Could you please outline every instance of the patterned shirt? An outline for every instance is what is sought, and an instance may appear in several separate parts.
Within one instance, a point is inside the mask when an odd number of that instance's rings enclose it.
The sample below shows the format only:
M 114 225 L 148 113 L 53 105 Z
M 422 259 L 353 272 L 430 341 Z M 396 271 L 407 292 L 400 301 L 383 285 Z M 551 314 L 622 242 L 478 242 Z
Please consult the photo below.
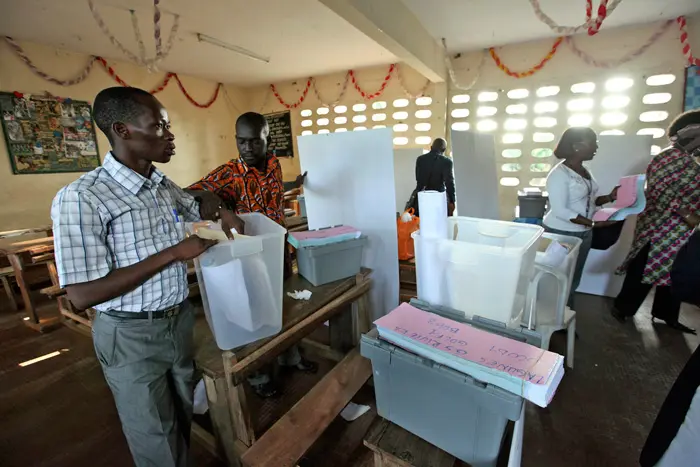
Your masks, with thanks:
M 663 286 L 670 286 L 670 269 L 679 250 L 689 238 L 693 230 L 676 211 L 682 207 L 696 213 L 700 212 L 700 166 L 690 155 L 676 148 L 671 147 L 654 156 L 647 169 L 646 209 L 638 216 L 633 243 L 629 254 L 618 272 L 624 273 L 632 259 L 649 243 L 650 249 L 645 268 L 642 283 Z
M 105 158 L 102 166 L 84 175 L 58 192 L 52 204 L 51 213 L 53 224 L 56 264 L 61 286 L 88 282 L 102 278 L 115 269 L 127 267 L 178 243 L 184 239 L 184 221 L 192 222 L 200 220 L 198 202 L 165 176 L 162 172 L 154 168 L 148 180 L 116 160 L 110 152 Z M 94 307 L 101 311 L 111 310 L 133 312 L 162 310 L 176 305 L 188 298 L 186 263 L 173 263 L 132 291 Z M 177 212 L 181 222 L 174 221 Z
M 201 180 L 187 188 L 191 190 L 203 190 L 216 193 L 227 205 L 230 209 L 234 209 L 238 213 L 262 213 L 279 224 L 285 227 L 285 219 L 283 202 L 284 186 L 282 176 L 281 166 L 278 159 L 272 155 L 268 155 L 264 172 L 260 172 L 257 168 L 249 167 L 242 159 L 232 160 L 220 166 L 211 172 Z

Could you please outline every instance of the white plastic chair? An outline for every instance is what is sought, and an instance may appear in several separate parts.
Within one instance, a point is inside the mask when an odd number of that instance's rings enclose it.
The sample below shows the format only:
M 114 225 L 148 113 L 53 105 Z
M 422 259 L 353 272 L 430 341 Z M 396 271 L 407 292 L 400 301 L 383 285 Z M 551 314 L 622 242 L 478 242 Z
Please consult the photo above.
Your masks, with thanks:
M 524 314 L 527 320 L 526 325 L 529 330 L 533 330 L 542 335 L 541 348 L 548 350 L 551 336 L 554 332 L 567 329 L 567 344 L 566 363 L 568 367 L 574 369 L 574 348 L 576 329 L 576 313 L 566 306 L 573 277 L 574 270 L 581 242 L 579 238 L 548 233 L 544 233 L 542 237 L 572 246 L 563 263 L 554 268 L 537 261 L 542 259 L 543 253 L 538 252 L 535 265 L 535 273 L 528 289 L 526 308 Z

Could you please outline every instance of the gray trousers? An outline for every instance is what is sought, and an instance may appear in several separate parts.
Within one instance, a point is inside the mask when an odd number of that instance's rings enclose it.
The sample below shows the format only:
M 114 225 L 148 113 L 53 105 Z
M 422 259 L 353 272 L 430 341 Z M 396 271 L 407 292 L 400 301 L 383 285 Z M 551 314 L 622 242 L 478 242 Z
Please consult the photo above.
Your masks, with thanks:
M 570 309 L 575 310 L 574 305 L 574 296 L 576 290 L 580 284 L 584 267 L 591 248 L 593 234 L 592 230 L 571 232 L 556 229 L 552 229 L 546 226 L 543 226 L 547 232 L 555 234 L 576 237 L 581 239 L 582 241 L 575 266 L 570 292 L 567 305 Z
M 195 317 L 192 305 L 186 300 L 180 306 L 180 312 L 176 317 L 160 319 L 127 319 L 117 318 L 98 312 L 93 323 L 92 332 L 95 350 L 114 398 L 122 425 L 136 467 L 185 467 L 188 463 L 189 438 L 192 417 L 194 382 L 193 333 Z

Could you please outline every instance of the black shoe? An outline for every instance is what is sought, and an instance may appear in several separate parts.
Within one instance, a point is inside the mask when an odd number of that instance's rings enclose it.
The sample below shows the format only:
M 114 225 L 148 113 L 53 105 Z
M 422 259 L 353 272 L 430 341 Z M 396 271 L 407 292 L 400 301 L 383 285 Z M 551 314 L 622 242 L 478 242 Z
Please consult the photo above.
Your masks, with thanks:
M 253 391 L 260 397 L 265 399 L 270 398 L 276 397 L 278 394 L 278 390 L 276 386 L 271 382 L 266 383 L 257 385 L 252 385 Z
M 697 334 L 695 329 L 690 328 L 684 325 L 679 322 L 670 322 L 672 323 L 667 322 L 666 324 L 673 329 L 686 333 L 695 335 Z
M 625 323 L 626 321 L 626 316 L 616 308 L 614 306 L 610 311 L 611 316 L 621 323 Z
M 305 373 L 314 374 L 318 371 L 318 363 L 302 358 L 298 364 L 292 367 L 296 369 Z

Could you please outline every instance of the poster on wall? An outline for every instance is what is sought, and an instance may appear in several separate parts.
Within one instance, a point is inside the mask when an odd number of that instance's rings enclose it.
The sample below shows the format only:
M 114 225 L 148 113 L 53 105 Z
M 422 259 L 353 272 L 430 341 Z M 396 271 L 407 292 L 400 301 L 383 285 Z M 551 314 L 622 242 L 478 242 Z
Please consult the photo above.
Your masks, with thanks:
M 8 153 L 14 174 L 60 173 L 67 172 L 86 172 L 98 167 L 100 162 L 96 138 L 90 105 L 86 102 L 46 97 L 19 97 L 14 93 L 0 92 L 0 110 L 2 114 L 2 124 Z
M 293 157 L 294 153 L 293 148 L 293 140 L 290 111 L 280 112 L 281 113 L 266 114 L 265 116 L 270 128 L 270 136 L 271 140 L 267 150 L 277 157 Z
M 686 68 L 685 77 L 684 106 L 684 111 L 696 109 L 700 109 L 700 66 L 692 66 Z

